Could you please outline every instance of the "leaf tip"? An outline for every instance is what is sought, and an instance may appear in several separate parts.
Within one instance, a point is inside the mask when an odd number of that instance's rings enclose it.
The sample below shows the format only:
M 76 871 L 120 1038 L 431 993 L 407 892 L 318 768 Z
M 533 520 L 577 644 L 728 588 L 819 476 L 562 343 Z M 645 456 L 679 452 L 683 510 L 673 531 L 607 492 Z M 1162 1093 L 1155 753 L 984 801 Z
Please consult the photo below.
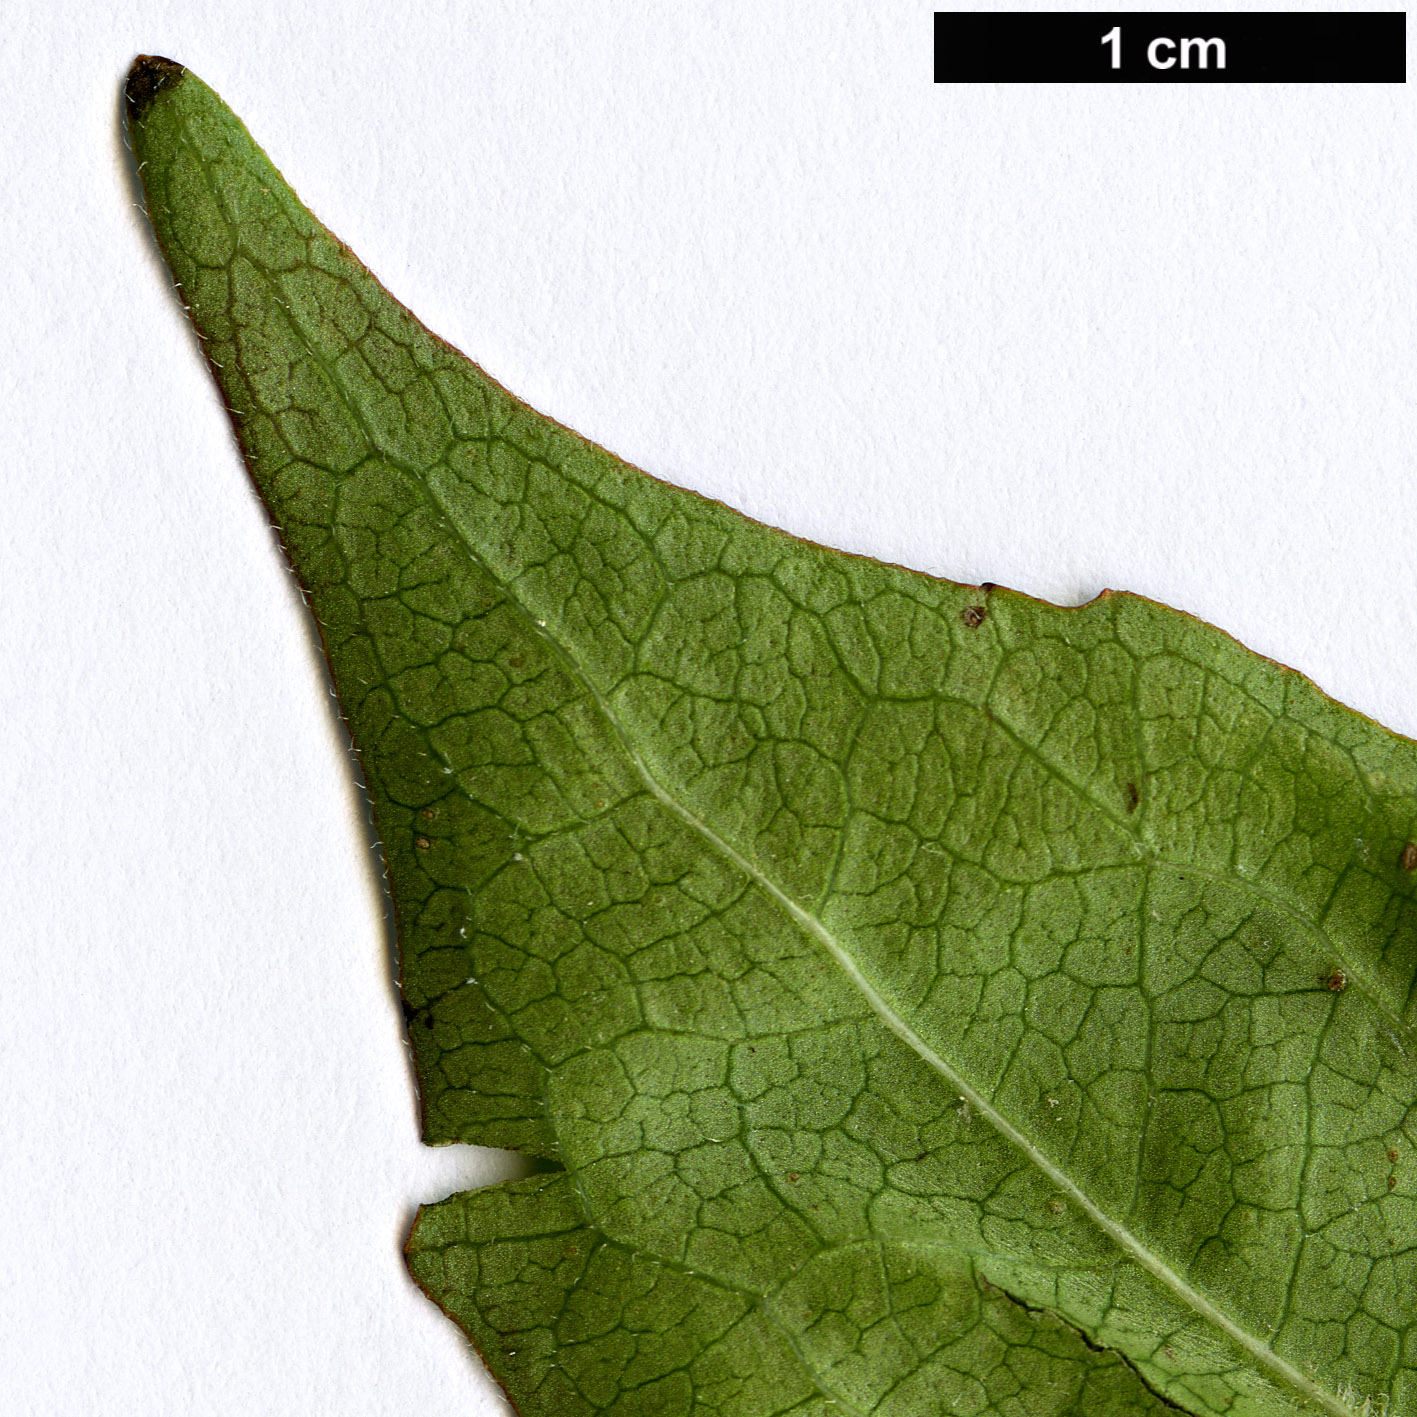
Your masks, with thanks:
M 186 73 L 184 66 L 162 56 L 138 55 L 129 72 L 124 89 L 126 113 L 130 123 L 139 121 L 144 117 L 159 94 L 175 85 Z

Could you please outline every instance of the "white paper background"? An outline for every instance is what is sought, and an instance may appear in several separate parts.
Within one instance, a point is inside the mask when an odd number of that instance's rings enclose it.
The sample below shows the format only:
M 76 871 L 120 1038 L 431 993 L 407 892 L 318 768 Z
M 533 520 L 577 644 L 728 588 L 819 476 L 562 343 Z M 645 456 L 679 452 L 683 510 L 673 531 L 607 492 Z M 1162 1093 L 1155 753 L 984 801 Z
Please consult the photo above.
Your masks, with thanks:
M 916 3 L 412 5 L 204 3 L 21 4 L 0 33 L 7 85 L 0 338 L 0 841 L 5 869 L 0 985 L 0 1367 L 7 1413 L 497 1413 L 500 1404 L 457 1333 L 408 1283 L 398 1249 L 415 1204 L 509 1172 L 501 1155 L 420 1147 L 389 969 L 390 942 L 371 842 L 310 630 L 138 211 L 118 124 L 118 86 L 135 52 L 174 56 L 222 92 L 316 212 L 421 316 L 523 397 L 644 467 L 805 536 L 964 580 L 992 580 L 1069 604 L 1124 587 L 1198 613 L 1400 731 L 1417 734 L 1413 100 L 1407 87 L 936 88 L 930 81 L 932 5 Z

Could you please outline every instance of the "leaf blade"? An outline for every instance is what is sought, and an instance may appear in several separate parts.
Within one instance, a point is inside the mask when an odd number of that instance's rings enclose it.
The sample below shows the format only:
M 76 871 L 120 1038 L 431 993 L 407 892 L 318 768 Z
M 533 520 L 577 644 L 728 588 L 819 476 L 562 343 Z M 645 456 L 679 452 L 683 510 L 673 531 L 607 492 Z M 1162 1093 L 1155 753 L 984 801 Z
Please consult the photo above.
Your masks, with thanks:
M 875 1243 L 933 1265 L 940 1290 L 961 1293 L 959 1250 L 979 1280 L 1128 1360 L 1128 1372 L 1192 1411 L 1357 1410 L 1351 1390 L 1406 1400 L 1412 1371 L 1394 1345 L 1409 1316 L 1399 1296 L 1415 1228 L 1406 1196 L 1362 1195 L 1370 1234 L 1344 1230 L 1348 1191 L 1386 1185 L 1380 1161 L 1409 1127 L 1415 924 L 1403 847 L 1416 831 L 1413 750 L 1200 622 L 1125 595 L 1069 611 L 823 551 L 648 478 L 519 404 L 415 321 L 300 204 L 230 112 L 199 80 L 149 62 L 130 91 L 130 122 L 156 226 L 260 487 L 310 599 L 367 777 L 388 859 L 428 1139 L 510 1144 L 567 1164 L 603 1240 L 750 1292 L 761 1315 L 798 1270 Z M 817 1374 L 814 1390 L 878 1410 L 930 1364 L 903 1374 L 879 1353 L 852 1398 Z M 787 1040 L 800 1097 L 752 1060 Z M 803 1372 L 836 1370 L 830 1344 L 811 1357 L 788 1342 Z M 891 1119 L 901 1087 L 921 1100 L 914 1128 Z M 1320 1335 L 1343 1312 L 1344 1352 Z

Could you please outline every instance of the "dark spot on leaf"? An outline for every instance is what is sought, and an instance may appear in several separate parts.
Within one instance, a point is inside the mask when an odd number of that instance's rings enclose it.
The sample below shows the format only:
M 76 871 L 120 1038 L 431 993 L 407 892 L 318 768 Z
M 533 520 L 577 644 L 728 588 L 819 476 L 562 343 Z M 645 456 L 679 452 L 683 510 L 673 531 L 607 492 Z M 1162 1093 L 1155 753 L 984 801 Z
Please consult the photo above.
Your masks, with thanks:
M 1387 1179 L 1387 1187 L 1389 1191 L 1394 1190 L 1397 1183 L 1395 1176 L 1390 1174 Z
M 787 1178 L 789 1183 L 796 1184 L 799 1178 L 799 1174 L 795 1172 L 788 1174 Z
M 1400 858 L 1400 865 L 1404 871 L 1410 873 L 1417 872 L 1417 843 L 1409 841 L 1402 850 Z
M 1334 993 L 1340 993 L 1347 987 L 1348 981 L 1345 972 L 1341 969 L 1335 969 L 1330 974 L 1323 978 L 1322 982 L 1325 988 Z
M 126 113 L 130 121 L 137 121 L 142 119 L 160 93 L 176 84 L 187 73 L 183 66 L 161 56 L 139 55 L 131 68 L 125 86 Z
M 431 841 L 422 835 L 416 838 L 415 844 L 418 849 L 424 851 L 431 849 Z
M 420 815 L 423 819 L 431 821 L 435 819 L 437 814 L 435 808 L 429 806 L 421 810 Z
M 1398 1152 L 1396 1148 L 1388 1149 L 1387 1156 L 1390 1163 L 1396 1163 L 1398 1159 Z
M 986 607 L 977 605 L 965 607 L 961 613 L 961 618 L 966 627 L 973 629 L 981 626 L 986 617 Z
M 1139 803 L 1139 791 L 1137 786 L 1134 782 L 1128 781 L 1125 785 L 1125 791 L 1127 803 L 1127 809 L 1129 813 L 1135 811 Z

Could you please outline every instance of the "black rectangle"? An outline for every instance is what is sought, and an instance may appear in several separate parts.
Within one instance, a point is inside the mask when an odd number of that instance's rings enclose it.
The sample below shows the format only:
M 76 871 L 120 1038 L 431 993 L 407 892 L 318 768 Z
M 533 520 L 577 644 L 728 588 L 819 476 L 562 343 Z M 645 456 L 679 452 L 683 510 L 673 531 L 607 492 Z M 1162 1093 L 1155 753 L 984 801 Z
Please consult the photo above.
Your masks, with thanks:
M 1188 12 L 1023 13 L 935 12 L 934 77 L 937 83 L 987 82 L 1078 83 L 1405 82 L 1405 12 L 1288 13 L 1284 12 Z

